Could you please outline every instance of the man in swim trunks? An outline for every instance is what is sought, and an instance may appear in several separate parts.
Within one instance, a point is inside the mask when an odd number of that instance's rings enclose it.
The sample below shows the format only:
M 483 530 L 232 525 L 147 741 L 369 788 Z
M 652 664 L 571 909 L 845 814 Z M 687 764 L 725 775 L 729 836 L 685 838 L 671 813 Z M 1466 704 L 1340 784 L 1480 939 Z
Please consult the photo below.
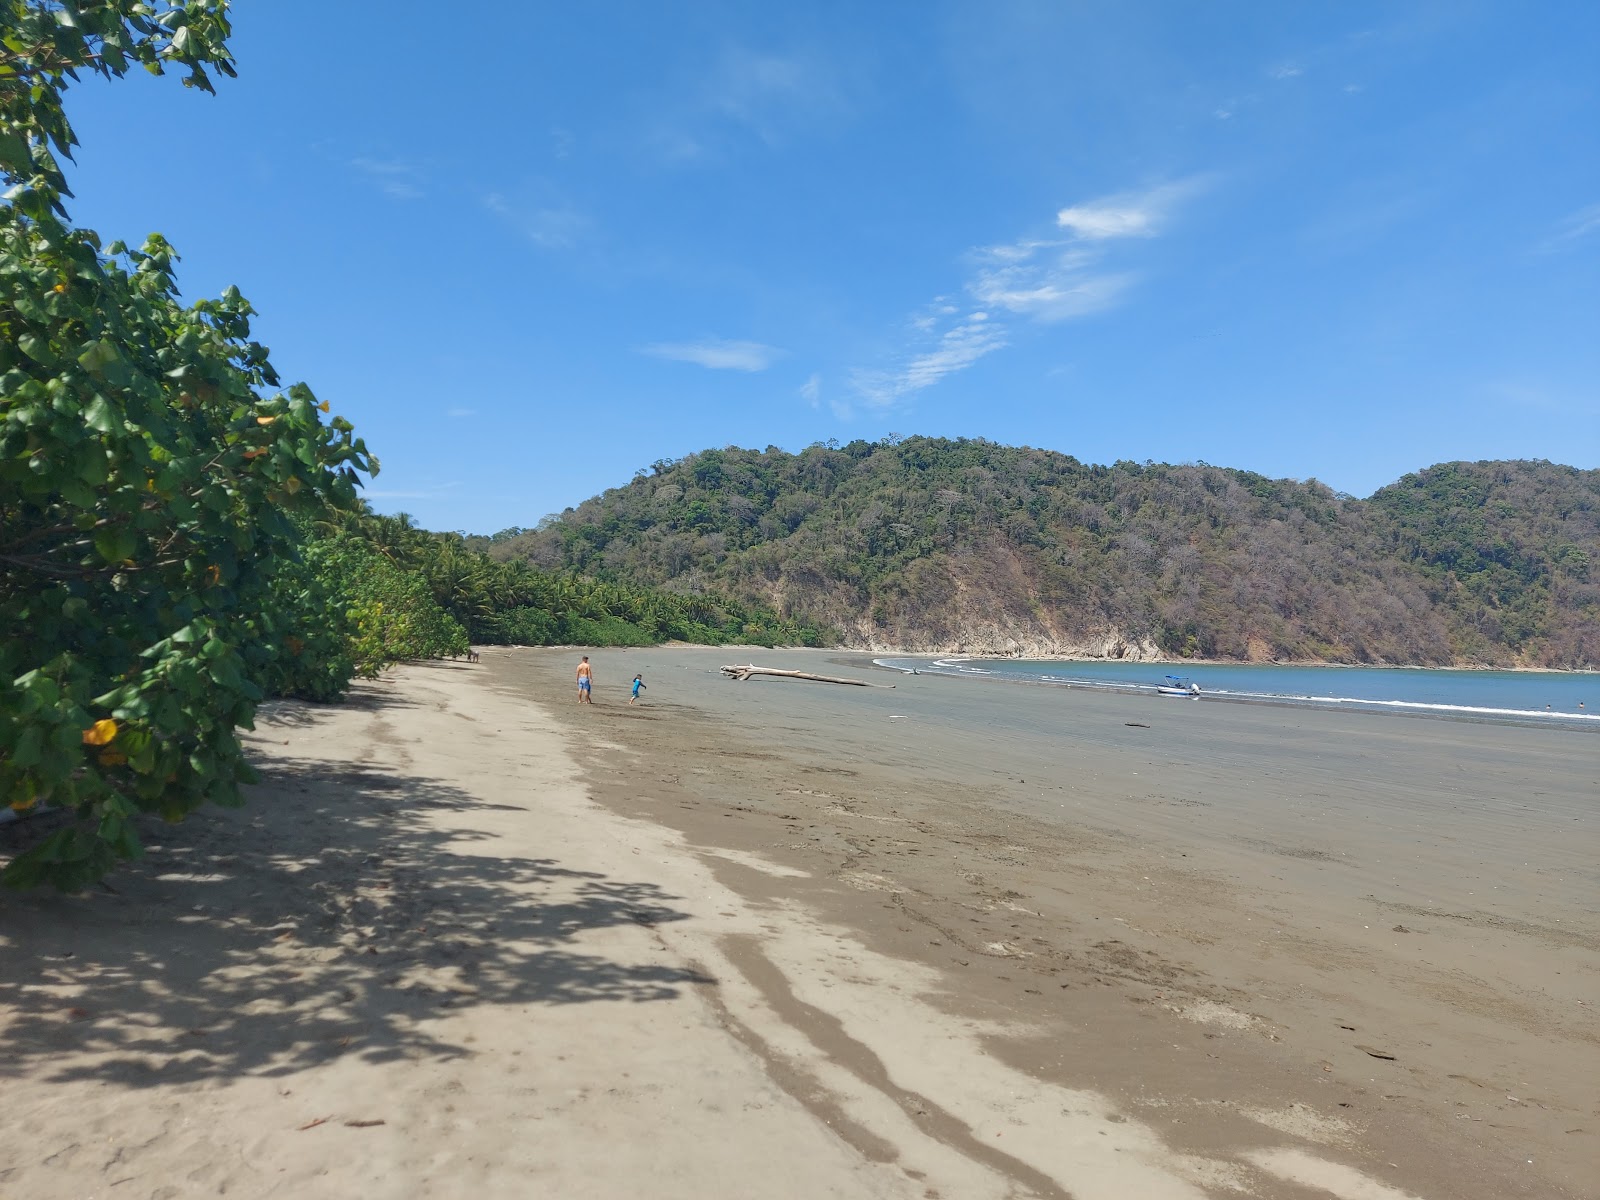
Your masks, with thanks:
M 584 656 L 577 669 L 578 703 L 592 703 L 592 671 L 588 657 Z

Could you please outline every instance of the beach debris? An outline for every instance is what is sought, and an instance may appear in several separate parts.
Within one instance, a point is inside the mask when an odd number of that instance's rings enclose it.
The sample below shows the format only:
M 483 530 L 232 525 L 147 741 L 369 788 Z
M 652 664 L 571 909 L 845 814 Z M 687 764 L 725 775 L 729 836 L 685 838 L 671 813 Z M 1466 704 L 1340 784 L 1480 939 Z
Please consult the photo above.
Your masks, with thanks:
M 1125 726 L 1136 728 L 1151 728 L 1149 724 L 1134 722 L 1124 722 Z
M 1211 1000 L 1202 1000 L 1187 1008 L 1169 1006 L 1170 1010 L 1189 1020 L 1236 1030 L 1249 1030 L 1257 1027 L 1258 1019 L 1252 1015 Z
M 1387 1061 L 1396 1061 L 1396 1056 L 1386 1051 L 1376 1049 L 1362 1045 L 1357 1045 L 1355 1048 L 1374 1058 Z
M 330 1119 L 330 1116 L 323 1116 L 314 1118 L 301 1126 L 297 1127 L 297 1131 L 303 1131 L 311 1129 L 326 1123 Z
M 1407 933 L 1412 932 L 1402 924 L 1398 924 L 1393 927 L 1393 932 L 1402 933 Z
M 731 679 L 745 681 L 755 675 L 762 675 L 793 678 L 847 685 L 894 689 L 894 684 L 876 683 L 860 679 L 829 676 L 799 671 L 759 667 L 752 664 L 746 665 L 725 665 L 720 668 L 721 673 Z
M 366 1128 L 386 1125 L 385 1119 L 350 1119 L 343 1122 L 346 1127 L 359 1128 Z

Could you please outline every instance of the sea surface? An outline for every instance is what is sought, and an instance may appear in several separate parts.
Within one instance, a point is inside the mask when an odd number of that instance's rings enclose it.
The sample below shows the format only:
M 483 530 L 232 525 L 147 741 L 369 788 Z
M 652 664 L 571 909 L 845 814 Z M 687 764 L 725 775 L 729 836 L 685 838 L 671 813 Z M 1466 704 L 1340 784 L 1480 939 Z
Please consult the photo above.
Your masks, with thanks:
M 1539 672 L 1357 667 L 1096 662 L 963 658 L 917 658 L 896 656 L 876 659 L 878 665 L 904 671 L 1125 691 L 1152 691 L 1172 675 L 1200 686 L 1200 699 L 1219 699 L 1484 719 L 1510 719 L 1584 727 L 1600 727 L 1600 673 Z

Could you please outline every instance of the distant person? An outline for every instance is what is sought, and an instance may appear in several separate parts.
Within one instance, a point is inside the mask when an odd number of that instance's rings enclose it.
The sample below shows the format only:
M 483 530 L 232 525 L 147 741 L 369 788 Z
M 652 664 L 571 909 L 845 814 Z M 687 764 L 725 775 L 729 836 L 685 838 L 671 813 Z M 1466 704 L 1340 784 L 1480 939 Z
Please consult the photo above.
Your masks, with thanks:
M 646 686 L 642 683 L 642 674 L 636 674 L 633 679 L 632 684 L 632 690 L 629 702 L 630 705 L 634 705 L 639 699 L 639 694 Z
M 578 690 L 578 700 L 580 704 L 592 703 L 592 669 L 590 665 L 588 656 L 584 656 L 577 669 L 576 675 Z

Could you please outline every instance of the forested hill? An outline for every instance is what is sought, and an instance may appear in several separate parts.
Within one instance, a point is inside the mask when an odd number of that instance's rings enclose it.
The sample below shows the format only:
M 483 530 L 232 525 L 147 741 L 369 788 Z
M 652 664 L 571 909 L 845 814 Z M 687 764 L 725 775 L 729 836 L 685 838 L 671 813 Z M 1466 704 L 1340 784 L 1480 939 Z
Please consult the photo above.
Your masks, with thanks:
M 913 438 L 784 451 L 710 450 L 667 462 L 531 530 L 509 529 L 482 542 L 495 556 L 683 591 L 714 589 L 838 631 L 848 646 L 944 651 L 1343 662 L 1600 667 L 1600 473 L 1539 462 L 1450 463 L 1409 475 L 1364 501 L 1338 494 L 1316 481 L 1297 482 L 1205 465 L 1087 465 L 1060 453 L 990 443 Z

